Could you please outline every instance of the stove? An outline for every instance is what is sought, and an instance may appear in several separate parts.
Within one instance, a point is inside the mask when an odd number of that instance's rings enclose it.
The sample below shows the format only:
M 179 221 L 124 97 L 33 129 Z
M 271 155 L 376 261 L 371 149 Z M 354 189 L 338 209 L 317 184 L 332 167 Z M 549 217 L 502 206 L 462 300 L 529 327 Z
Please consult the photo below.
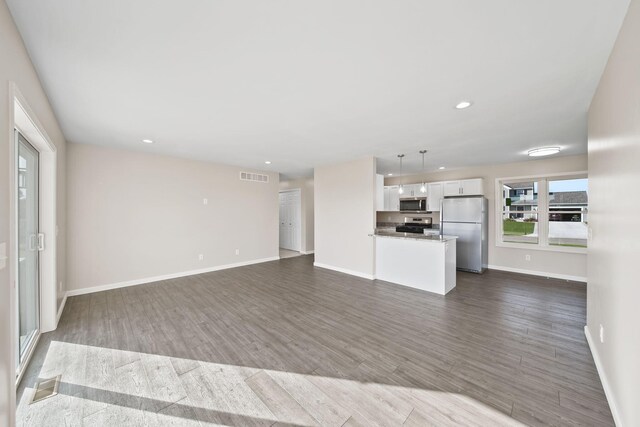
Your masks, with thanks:
M 432 228 L 432 218 L 412 218 L 404 217 L 405 222 L 401 225 L 396 226 L 396 232 L 400 232 L 420 234 L 424 234 L 424 230 Z

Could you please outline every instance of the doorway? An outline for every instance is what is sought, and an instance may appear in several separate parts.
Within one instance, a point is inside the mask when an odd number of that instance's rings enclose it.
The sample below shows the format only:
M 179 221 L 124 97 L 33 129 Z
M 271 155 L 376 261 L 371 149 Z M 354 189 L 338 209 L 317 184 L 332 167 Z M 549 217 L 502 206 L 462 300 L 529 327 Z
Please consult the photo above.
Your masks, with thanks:
M 279 196 L 279 244 L 281 251 L 281 257 L 285 257 L 299 255 L 301 250 L 301 189 L 291 189 L 293 190 L 280 191 Z
M 39 254 L 44 248 L 44 236 L 39 229 L 39 153 L 20 132 L 16 129 L 17 159 L 17 228 L 17 279 L 16 288 L 18 339 L 17 353 L 18 370 L 21 370 L 27 356 L 33 348 L 40 331 L 40 269 Z
M 13 336 L 11 341 L 12 367 L 15 371 L 16 385 L 20 382 L 41 334 L 55 329 L 65 302 L 62 279 L 57 274 L 57 160 L 56 147 L 15 84 L 11 82 L 9 86 L 13 104 L 10 114 L 10 183 L 10 222 L 9 265 L 11 309 L 11 329 Z

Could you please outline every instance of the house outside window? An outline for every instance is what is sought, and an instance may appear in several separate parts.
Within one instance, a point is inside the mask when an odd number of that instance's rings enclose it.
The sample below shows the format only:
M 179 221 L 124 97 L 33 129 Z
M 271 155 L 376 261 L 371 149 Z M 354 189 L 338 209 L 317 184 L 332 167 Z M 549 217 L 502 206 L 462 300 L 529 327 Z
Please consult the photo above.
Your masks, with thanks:
M 570 252 L 584 252 L 587 246 L 588 226 L 588 179 L 584 173 L 577 175 L 497 179 L 497 187 L 499 208 L 497 222 L 497 241 L 499 246 L 523 247 Z

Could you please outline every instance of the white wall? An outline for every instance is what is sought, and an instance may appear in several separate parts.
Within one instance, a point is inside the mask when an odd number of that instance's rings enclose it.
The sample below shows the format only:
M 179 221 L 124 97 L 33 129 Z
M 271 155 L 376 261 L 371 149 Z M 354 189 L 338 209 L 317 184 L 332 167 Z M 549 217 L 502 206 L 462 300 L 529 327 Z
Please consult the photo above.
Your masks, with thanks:
M 8 252 L 10 245 L 10 225 L 9 221 L 10 203 L 10 193 L 9 168 L 11 160 L 10 155 L 10 144 L 13 144 L 13 131 L 10 121 L 10 110 L 14 103 L 10 98 L 9 81 L 15 83 L 56 147 L 58 154 L 57 159 L 57 216 L 59 232 L 57 243 L 57 274 L 56 283 L 60 281 L 65 282 L 65 176 L 64 172 L 65 162 L 65 140 L 52 109 L 44 92 L 7 7 L 5 1 L 0 1 L 0 177 L 0 244 L 5 243 Z M 15 374 L 13 352 L 13 342 L 16 326 L 13 321 L 14 309 L 12 302 L 13 295 L 8 266 L 16 260 L 10 258 L 0 270 L 0 426 L 10 425 L 14 424 L 15 398 Z
M 68 144 L 68 251 L 69 255 L 68 278 L 70 291 L 210 268 L 226 265 L 278 257 L 278 197 L 279 177 L 277 173 L 269 173 L 269 183 L 239 181 L 239 167 L 222 165 L 138 152 L 80 144 Z M 198 261 L 199 253 L 204 255 L 204 261 Z M 203 204 L 203 198 L 208 198 L 208 205 Z
M 485 197 L 489 200 L 489 266 L 529 272 L 535 274 L 548 274 L 558 277 L 565 277 L 577 280 L 586 281 L 587 271 L 587 256 L 582 254 L 511 248 L 496 246 L 495 219 L 495 178 L 542 175 L 549 174 L 582 171 L 587 171 L 587 155 L 548 158 L 514 163 L 483 166 L 456 170 L 447 170 L 431 173 L 406 176 L 402 178 L 403 183 L 421 182 L 423 179 L 429 182 L 474 178 L 484 178 Z M 395 221 L 399 218 L 395 215 L 378 214 L 378 219 L 382 221 Z M 394 177 L 385 179 L 386 185 L 398 184 L 401 178 Z M 531 258 L 530 262 L 525 260 L 527 253 Z M 433 219 L 437 222 L 437 216 Z
M 374 276 L 374 239 L 368 235 L 373 233 L 375 226 L 375 186 L 376 162 L 374 157 L 362 159 L 336 165 L 317 167 L 314 171 L 315 195 L 315 264 L 370 278 Z
M 592 348 L 611 407 L 619 426 L 640 426 L 640 287 L 638 279 L 638 263 L 640 259 L 640 228 L 638 224 L 640 201 L 633 189 L 640 187 L 640 1 L 633 0 L 589 111 L 589 147 L 590 209 L 589 223 L 592 230 L 589 253 L 587 322 Z M 599 341 L 599 326 L 604 326 L 604 344 Z
M 299 189 L 301 190 L 301 228 L 302 252 L 310 252 L 314 251 L 314 182 L 313 178 L 309 178 L 305 179 L 300 179 L 280 181 L 280 190 Z

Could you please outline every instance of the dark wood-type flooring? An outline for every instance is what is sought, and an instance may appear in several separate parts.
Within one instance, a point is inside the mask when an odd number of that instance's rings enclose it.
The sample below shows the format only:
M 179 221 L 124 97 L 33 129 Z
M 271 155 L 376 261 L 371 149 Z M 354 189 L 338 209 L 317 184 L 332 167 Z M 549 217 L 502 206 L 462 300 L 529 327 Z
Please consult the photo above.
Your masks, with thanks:
M 19 391 L 18 425 L 346 425 L 603 425 L 614 425 L 584 334 L 586 285 L 490 270 L 482 275 L 458 273 L 458 287 L 445 297 L 379 281 L 371 281 L 313 267 L 313 256 L 300 257 L 69 298 L 57 331 L 43 335 Z M 59 395 L 28 406 L 36 380 L 62 374 Z

